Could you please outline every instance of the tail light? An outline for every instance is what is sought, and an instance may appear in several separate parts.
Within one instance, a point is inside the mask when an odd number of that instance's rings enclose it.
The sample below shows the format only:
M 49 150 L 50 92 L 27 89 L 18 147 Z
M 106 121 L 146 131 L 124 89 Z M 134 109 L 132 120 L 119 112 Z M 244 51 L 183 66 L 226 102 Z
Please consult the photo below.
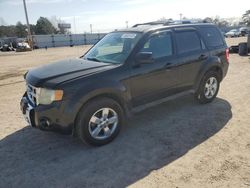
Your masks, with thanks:
M 226 60 L 228 64 L 229 62 L 229 48 L 227 48 L 226 51 Z

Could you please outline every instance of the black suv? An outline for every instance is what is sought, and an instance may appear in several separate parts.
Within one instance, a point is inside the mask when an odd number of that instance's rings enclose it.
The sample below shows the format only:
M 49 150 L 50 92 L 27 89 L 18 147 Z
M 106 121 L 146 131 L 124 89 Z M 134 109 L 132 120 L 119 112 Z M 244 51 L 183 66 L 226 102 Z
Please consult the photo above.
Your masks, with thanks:
M 101 145 L 109 143 L 117 136 L 126 118 L 146 106 L 150 106 L 181 92 L 193 92 L 196 99 L 201 103 L 209 103 L 216 97 L 221 82 L 227 72 L 229 64 L 229 52 L 223 36 L 216 26 L 209 24 L 191 24 L 169 25 L 162 23 L 138 24 L 132 28 L 112 32 L 108 34 L 80 58 L 61 61 L 28 71 L 25 75 L 27 89 L 21 101 L 21 109 L 27 121 L 31 126 L 46 130 L 57 130 L 78 136 L 82 140 L 93 145 Z

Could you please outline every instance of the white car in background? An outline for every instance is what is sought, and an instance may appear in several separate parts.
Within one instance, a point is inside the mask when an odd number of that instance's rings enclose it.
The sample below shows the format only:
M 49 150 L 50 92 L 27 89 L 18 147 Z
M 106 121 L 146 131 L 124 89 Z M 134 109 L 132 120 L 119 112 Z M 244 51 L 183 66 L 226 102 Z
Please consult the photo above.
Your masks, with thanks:
M 250 34 L 250 27 L 242 27 L 238 30 L 241 32 L 241 36 L 247 36 L 245 35 Z
M 233 29 L 231 30 L 224 35 L 227 37 L 240 37 L 241 36 L 241 32 L 240 31 L 236 29 Z

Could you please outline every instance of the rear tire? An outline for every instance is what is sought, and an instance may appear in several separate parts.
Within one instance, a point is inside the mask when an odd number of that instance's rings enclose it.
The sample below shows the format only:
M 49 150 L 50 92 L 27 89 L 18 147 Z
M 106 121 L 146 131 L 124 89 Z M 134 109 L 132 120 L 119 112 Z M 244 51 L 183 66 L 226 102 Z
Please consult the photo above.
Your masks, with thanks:
M 92 100 L 85 105 L 80 111 L 77 118 L 76 125 L 76 129 L 78 137 L 84 142 L 91 145 L 98 146 L 104 145 L 110 143 L 119 133 L 122 126 L 124 122 L 124 114 L 123 110 L 119 104 L 115 100 L 108 98 L 99 98 Z
M 238 52 L 240 56 L 247 56 L 248 54 L 248 50 L 247 43 L 239 43 L 239 51 Z
M 220 80 L 217 72 L 211 71 L 210 71 L 205 74 L 200 83 L 200 85 L 198 89 L 195 93 L 195 98 L 199 103 L 204 104 L 212 102 L 216 97 L 218 93 L 220 85 Z

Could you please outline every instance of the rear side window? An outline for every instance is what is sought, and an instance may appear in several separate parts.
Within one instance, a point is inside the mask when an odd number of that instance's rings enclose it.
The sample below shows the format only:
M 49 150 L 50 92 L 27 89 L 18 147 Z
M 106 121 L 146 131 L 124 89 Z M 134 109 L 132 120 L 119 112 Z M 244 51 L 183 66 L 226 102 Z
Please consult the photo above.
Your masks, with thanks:
M 209 27 L 211 28 L 205 27 L 200 29 L 201 34 L 205 41 L 205 42 L 209 48 L 214 47 L 219 47 L 224 45 L 224 42 L 221 35 L 217 29 L 215 28 Z
M 142 47 L 141 52 L 152 52 L 152 54 L 153 58 L 157 59 L 158 58 L 167 57 L 172 55 L 173 54 L 172 43 L 171 35 L 169 32 L 165 32 L 151 37 L 145 44 L 143 48 Z
M 182 31 L 180 32 L 176 32 L 175 37 L 176 35 L 176 39 L 177 49 L 179 54 L 188 53 L 202 50 L 201 41 L 196 31 Z

